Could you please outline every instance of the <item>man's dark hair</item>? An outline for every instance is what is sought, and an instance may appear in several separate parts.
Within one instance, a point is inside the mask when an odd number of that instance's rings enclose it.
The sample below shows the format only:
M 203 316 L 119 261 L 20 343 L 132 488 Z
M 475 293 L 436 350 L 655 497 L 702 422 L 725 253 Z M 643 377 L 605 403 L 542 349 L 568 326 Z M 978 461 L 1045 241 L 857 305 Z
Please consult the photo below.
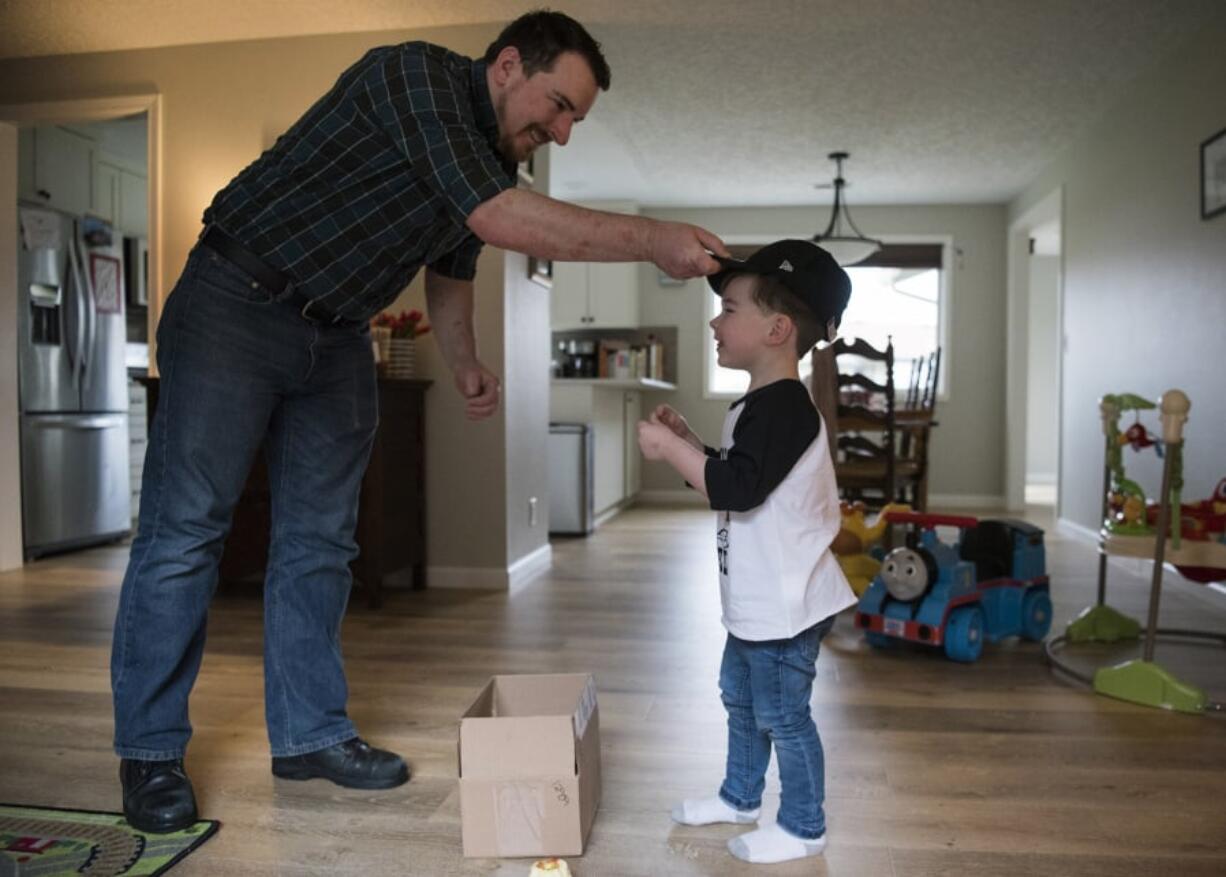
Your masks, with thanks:
M 778 278 L 767 275 L 749 275 L 753 278 L 752 297 L 755 303 L 765 311 L 784 315 L 791 319 L 796 329 L 796 353 L 798 358 L 803 358 L 818 342 L 824 338 L 825 326 L 821 324 L 810 308 Z
M 506 26 L 497 39 L 487 47 L 484 57 L 485 63 L 492 63 L 505 47 L 514 46 L 519 52 L 524 73 L 527 78 L 538 72 L 551 71 L 559 55 L 569 51 L 578 53 L 586 60 L 600 89 L 608 91 L 611 80 L 611 72 L 598 43 L 581 24 L 565 14 L 549 10 L 537 10 L 519 17 Z

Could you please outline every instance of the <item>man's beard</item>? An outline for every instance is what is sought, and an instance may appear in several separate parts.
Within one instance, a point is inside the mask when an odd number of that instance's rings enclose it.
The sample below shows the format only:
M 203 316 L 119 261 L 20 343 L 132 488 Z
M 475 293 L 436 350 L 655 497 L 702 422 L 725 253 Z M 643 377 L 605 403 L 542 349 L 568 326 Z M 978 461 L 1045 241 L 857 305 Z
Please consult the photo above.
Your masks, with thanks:
M 518 163 L 527 159 L 527 154 L 520 155 L 517 149 L 516 138 L 513 136 L 501 136 L 498 142 L 498 150 L 503 157 Z
M 524 161 L 541 145 L 548 142 L 548 138 L 543 138 L 544 142 L 538 144 L 531 134 L 535 131 L 541 131 L 540 126 L 529 125 L 514 135 L 502 135 L 498 141 L 498 150 L 505 157 L 518 162 Z M 526 135 L 527 143 L 523 142 Z

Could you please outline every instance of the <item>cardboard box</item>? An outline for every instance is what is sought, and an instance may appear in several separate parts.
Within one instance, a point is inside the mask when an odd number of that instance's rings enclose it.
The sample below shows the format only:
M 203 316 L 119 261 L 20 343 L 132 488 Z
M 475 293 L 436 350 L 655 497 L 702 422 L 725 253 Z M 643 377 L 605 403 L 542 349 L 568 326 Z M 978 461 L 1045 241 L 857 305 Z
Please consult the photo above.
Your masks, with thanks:
M 590 674 L 493 676 L 460 720 L 459 763 L 463 852 L 467 857 L 580 856 L 598 810 L 601 787 L 599 721 L 594 680 Z

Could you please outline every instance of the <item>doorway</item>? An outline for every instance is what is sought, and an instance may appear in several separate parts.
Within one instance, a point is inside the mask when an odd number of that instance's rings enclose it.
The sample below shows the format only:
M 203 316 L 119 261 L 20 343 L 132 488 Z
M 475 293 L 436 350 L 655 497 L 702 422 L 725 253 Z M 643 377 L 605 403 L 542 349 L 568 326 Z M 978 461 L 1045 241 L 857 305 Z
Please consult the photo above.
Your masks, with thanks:
M 18 167 L 24 159 L 18 145 L 28 129 L 45 126 L 81 126 L 144 115 L 145 221 L 147 225 L 147 288 L 148 306 L 146 327 L 155 325 L 159 315 L 160 241 L 159 187 L 160 181 L 161 107 L 159 95 L 147 94 L 118 97 L 7 105 L 0 106 L 0 180 L 17 181 L 27 169 Z M 21 492 L 20 434 L 18 376 L 19 343 L 16 330 L 0 333 L 0 399 L 13 400 L 0 417 L 0 446 L 14 451 L 0 456 L 0 520 L 11 525 L 0 528 L 0 570 L 21 566 L 24 561 Z M 18 312 L 17 263 L 20 230 L 16 218 L 19 187 L 0 186 L 0 207 L 7 219 L 0 223 L 0 313 L 12 316 Z M 15 321 L 6 317 L 0 324 L 14 326 Z
M 1028 302 L 1026 424 L 1024 501 L 1028 505 L 1055 507 L 1058 499 L 1059 395 L 1059 368 L 1060 346 L 1058 342 L 1060 278 L 1060 223 L 1052 219 L 1031 231 L 1028 264 Z
M 1065 346 L 1062 325 L 1062 190 L 1058 188 L 1019 216 L 1010 226 L 1008 245 L 1006 425 L 1006 496 L 1009 509 L 1020 510 L 1030 505 L 1046 507 L 1059 518 L 1059 502 L 1062 393 L 1061 370 Z

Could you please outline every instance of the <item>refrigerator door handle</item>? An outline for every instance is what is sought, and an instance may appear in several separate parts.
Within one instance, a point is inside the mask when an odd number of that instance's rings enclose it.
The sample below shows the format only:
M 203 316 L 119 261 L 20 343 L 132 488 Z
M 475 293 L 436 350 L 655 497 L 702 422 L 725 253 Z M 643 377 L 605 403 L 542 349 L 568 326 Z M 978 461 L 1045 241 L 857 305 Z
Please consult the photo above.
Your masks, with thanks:
M 93 372 L 89 367 L 93 362 L 94 348 L 98 347 L 98 317 L 97 302 L 93 292 L 93 278 L 86 269 L 85 250 L 80 237 L 76 237 L 75 242 L 77 250 L 77 269 L 81 271 L 82 280 L 81 287 L 85 293 L 81 300 L 81 309 L 85 316 L 82 326 L 82 334 L 85 344 L 81 351 L 81 391 L 87 391 L 93 378 Z
M 43 417 L 36 419 L 30 419 L 25 425 L 28 429 L 41 430 L 56 430 L 93 431 L 113 428 L 118 425 L 119 419 L 115 415 L 89 416 L 73 415 L 61 418 Z
M 70 319 L 69 312 L 70 304 L 75 304 L 75 300 L 70 302 L 72 295 L 72 281 L 67 277 L 63 277 L 60 288 L 60 305 L 57 309 L 59 320 L 59 332 L 63 342 L 64 352 L 68 362 L 69 371 L 75 381 L 77 351 L 69 331 L 71 322 L 73 329 L 77 323 L 75 316 Z
M 92 296 L 89 291 L 87 278 L 83 269 L 75 223 L 74 232 L 68 244 L 69 255 L 72 271 L 73 305 L 78 315 L 76 330 L 76 365 L 73 369 L 75 379 L 79 373 L 78 387 L 83 388 L 88 387 L 88 365 L 90 353 L 86 348 L 88 340 L 87 323 L 92 324 L 92 319 L 90 315 Z

